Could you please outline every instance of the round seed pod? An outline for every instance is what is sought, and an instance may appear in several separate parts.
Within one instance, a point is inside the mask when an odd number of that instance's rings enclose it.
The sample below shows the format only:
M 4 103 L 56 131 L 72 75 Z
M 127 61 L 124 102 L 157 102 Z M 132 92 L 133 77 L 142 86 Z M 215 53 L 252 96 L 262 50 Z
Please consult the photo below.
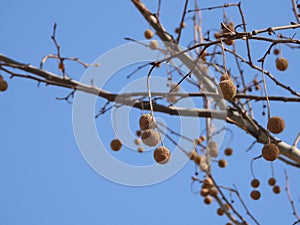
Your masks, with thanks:
M 110 144 L 111 149 L 114 151 L 119 151 L 120 150 L 122 146 L 122 142 L 118 139 L 113 139 Z
M 233 153 L 233 149 L 229 147 L 224 150 L 224 154 L 227 156 L 231 156 Z
M 200 194 L 202 197 L 206 197 L 209 193 L 209 189 L 207 188 L 202 188 L 200 192 Z
M 202 171 L 203 171 L 207 170 L 209 166 L 205 160 L 203 159 L 202 159 L 199 165 L 199 169 Z
M 276 160 L 279 157 L 280 151 L 276 144 L 271 143 L 269 144 L 264 145 L 263 149 L 262 150 L 262 155 L 264 159 L 268 161 L 272 161 Z
M 276 60 L 276 68 L 280 71 L 285 71 L 288 67 L 288 60 L 286 58 L 282 57 L 278 57 Z
M 2 92 L 6 91 L 8 87 L 8 83 L 4 80 L 0 80 L 0 91 Z
M 217 197 L 218 193 L 218 189 L 215 187 L 211 187 L 209 190 L 209 195 L 213 197 Z
M 268 183 L 270 186 L 274 186 L 276 184 L 276 180 L 273 176 L 272 178 L 269 178 Z
M 157 148 L 156 149 L 153 154 L 155 161 L 160 164 L 164 164 L 168 162 L 170 158 L 170 152 L 165 146 L 161 146 Z
M 175 33 L 179 34 L 180 30 L 180 28 L 176 28 L 175 31 Z
M 218 39 L 220 38 L 222 34 L 218 32 L 216 32 L 215 34 L 214 32 L 214 36 L 217 40 Z
M 142 135 L 142 140 L 145 145 L 150 146 L 155 146 L 159 143 L 160 139 L 160 136 L 158 132 L 153 129 L 148 129 L 144 131 Z
M 218 161 L 218 164 L 220 168 L 225 168 L 227 165 L 227 161 L 224 159 L 222 159 Z
M 217 214 L 220 216 L 224 215 L 224 210 L 222 208 L 218 208 L 217 210 Z
M 150 47 L 149 45 L 150 49 L 154 50 L 158 49 L 159 45 L 158 41 L 154 40 L 150 41 Z
M 142 131 L 141 130 L 137 130 L 136 132 L 136 136 L 140 137 L 142 135 Z
M 210 157 L 215 158 L 217 157 L 219 152 L 217 148 L 213 147 L 214 148 L 209 148 L 208 153 Z
M 261 182 L 257 179 L 253 179 L 251 182 L 251 186 L 254 188 L 255 188 L 259 187 L 260 183 Z
M 267 126 L 270 131 L 271 132 L 275 134 L 281 133 L 284 129 L 285 128 L 285 124 L 284 120 L 280 117 L 276 116 L 272 117 L 271 117 L 268 122 Z
M 182 28 L 185 28 L 186 27 L 186 23 L 184 22 L 182 22 L 181 25 Z
M 170 92 L 172 89 L 172 92 L 179 92 L 180 88 L 180 86 L 174 83 L 173 82 L 170 86 Z
M 226 39 L 225 41 L 224 39 L 224 43 L 229 46 L 233 45 L 234 41 L 235 40 L 230 39 Z
M 154 35 L 152 31 L 152 30 L 149 29 L 144 32 L 144 37 L 147 39 L 151 39 Z
M 156 126 L 156 121 L 154 117 L 149 114 L 144 114 L 140 117 L 139 121 L 140 129 L 144 131 L 144 130 L 151 129 L 155 128 Z
M 171 104 L 173 104 L 177 102 L 177 97 L 174 95 L 167 95 L 166 100 L 167 98 L 167 101 Z
M 211 204 L 213 199 L 209 196 L 206 196 L 204 199 L 204 203 L 208 205 Z
M 203 180 L 203 185 L 204 185 L 208 187 L 212 187 L 214 184 L 211 178 L 207 177 Z
M 223 94 L 224 99 L 229 100 L 233 99 L 235 97 L 237 90 L 235 84 L 230 80 L 224 80 L 219 83 L 220 88 Z
M 273 51 L 274 55 L 278 55 L 280 52 L 280 50 L 275 48 Z
M 260 199 L 261 195 L 261 193 L 259 191 L 255 190 L 253 190 L 250 194 L 250 195 L 253 200 L 256 200 Z
M 197 152 L 193 151 L 189 153 L 189 158 L 195 162 L 195 164 L 199 165 L 202 160 L 202 156 L 198 155 Z
M 135 145 L 140 145 L 141 143 L 141 139 L 137 138 L 134 140 Z
M 139 153 L 142 153 L 144 150 L 144 148 L 140 146 L 141 147 L 137 147 L 139 148 L 137 149 Z
M 276 185 L 273 187 L 273 191 L 275 194 L 279 194 L 281 191 L 281 190 L 280 186 Z

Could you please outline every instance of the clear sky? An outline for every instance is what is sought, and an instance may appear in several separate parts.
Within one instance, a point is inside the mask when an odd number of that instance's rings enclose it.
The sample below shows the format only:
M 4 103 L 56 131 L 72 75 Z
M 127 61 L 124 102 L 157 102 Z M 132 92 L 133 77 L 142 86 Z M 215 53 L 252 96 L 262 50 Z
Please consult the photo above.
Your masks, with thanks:
M 80 225 L 84 224 L 97 225 L 144 224 L 225 224 L 228 219 L 216 215 L 217 204 L 206 206 L 198 194 L 193 193 L 190 187 L 194 166 L 190 163 L 169 179 L 161 183 L 144 187 L 133 187 L 121 185 L 107 180 L 98 174 L 87 164 L 77 146 L 73 132 L 72 119 L 72 105 L 64 101 L 58 101 L 54 98 L 66 96 L 69 92 L 61 88 L 40 86 L 39 89 L 34 81 L 16 79 L 9 80 L 9 91 L 0 94 L 1 111 L 0 116 L 0 180 L 0 225 Z M 143 33 L 149 26 L 129 0 L 109 1 L 72 1 L 2 0 L 0 11 L 1 30 L 0 39 L 0 52 L 19 61 L 38 66 L 43 56 L 56 51 L 50 37 L 54 22 L 58 22 L 57 35 L 64 56 L 75 56 L 90 63 L 108 51 L 128 42 L 123 39 L 128 36 L 143 41 Z M 223 170 L 216 168 L 217 181 L 226 186 L 236 185 L 251 211 L 262 224 L 291 224 L 295 220 L 284 189 L 285 182 L 284 169 L 288 169 L 290 177 L 291 191 L 298 209 L 300 196 L 298 189 L 300 184 L 299 171 L 280 162 L 274 163 L 276 177 L 282 189 L 281 195 L 274 195 L 266 180 L 271 176 L 270 164 L 262 160 L 255 162 L 255 171 L 262 184 L 260 188 L 263 197 L 256 203 L 249 198 L 251 177 L 250 164 L 251 159 L 260 154 L 261 145 L 256 145 L 249 153 L 244 152 L 254 139 L 232 126 L 228 126 L 234 133 L 233 141 L 229 143 L 235 151 L 233 157 L 227 158 L 229 165 Z M 242 1 L 249 30 L 287 24 L 294 21 L 290 1 Z M 287 129 L 278 136 L 288 143 L 292 143 L 298 132 L 299 103 L 273 103 L 271 113 L 286 118 Z M 275 57 L 271 55 L 265 67 L 287 84 L 293 86 L 298 92 L 299 51 L 283 47 L 284 53 L 291 63 L 286 73 L 278 73 L 274 68 Z M 179 23 L 184 0 L 163 0 L 161 15 L 162 22 L 171 33 Z M 106 147 L 113 137 L 110 112 L 96 120 L 97 129 Z M 223 19 L 220 12 L 212 15 L 208 12 L 203 13 L 203 22 L 205 30 L 212 28 Z M 66 64 L 68 72 L 73 79 L 80 79 L 85 71 L 81 66 L 71 62 Z M 116 158 L 134 163 L 142 157 L 127 153 L 125 148 L 117 154 L 113 153 Z M 188 26 L 183 36 L 182 45 L 186 45 L 191 39 L 191 20 L 187 20 Z M 129 81 L 123 78 L 112 85 L 113 80 L 107 84 L 107 89 L 112 90 L 121 88 L 123 83 Z M 130 118 L 131 129 L 136 130 L 139 111 L 134 111 Z M 254 44 L 257 51 L 252 55 L 258 59 L 268 47 Z M 225 2 L 215 0 L 211 1 L 200 1 L 200 7 L 217 5 Z M 262 124 L 266 125 L 266 118 L 261 117 L 262 105 L 257 103 L 257 118 Z M 44 68 L 59 74 L 55 62 L 51 61 Z M 273 85 L 269 85 L 271 94 L 289 94 L 280 91 Z M 151 10 L 156 10 L 156 1 L 144 0 Z M 236 10 L 228 10 L 228 16 L 232 13 L 234 21 L 240 21 Z M 135 67 L 117 72 L 121 78 Z M 247 75 L 251 76 L 256 73 L 244 67 Z M 230 140 L 230 135 L 226 132 L 225 141 Z M 164 118 L 170 123 L 175 120 Z M 247 220 L 252 222 L 241 209 Z M 99 100 L 97 107 L 103 103 Z

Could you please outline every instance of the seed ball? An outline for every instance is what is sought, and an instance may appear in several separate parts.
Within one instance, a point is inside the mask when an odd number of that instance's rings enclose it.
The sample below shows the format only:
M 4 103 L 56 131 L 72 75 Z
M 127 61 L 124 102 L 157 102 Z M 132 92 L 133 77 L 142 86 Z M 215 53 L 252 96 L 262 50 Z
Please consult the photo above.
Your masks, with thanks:
M 223 94 L 224 99 L 229 100 L 233 99 L 236 94 L 237 91 L 236 88 L 235 84 L 230 80 L 223 80 L 225 81 L 221 81 L 219 85 L 221 90 Z
M 151 129 L 155 128 L 156 126 L 156 121 L 154 117 L 149 114 L 144 114 L 140 117 L 139 121 L 140 129 L 144 131 L 144 130 Z
M 142 140 L 145 145 L 150 146 L 155 146 L 159 143 L 160 139 L 160 136 L 158 132 L 153 129 L 148 129 L 144 131 L 142 135 Z
M 256 91 L 260 90 L 260 86 L 259 85 L 255 85 L 255 90 L 258 90 Z
M 139 153 L 141 153 L 145 150 L 144 149 L 143 147 L 138 147 L 138 149 L 137 149 Z
M 137 138 L 134 140 L 134 144 L 136 145 L 140 145 L 141 143 L 141 139 Z
M 209 189 L 207 188 L 202 188 L 200 192 L 200 194 L 202 197 L 206 197 L 209 193 Z
M 261 193 L 259 191 L 255 190 L 253 190 L 250 194 L 250 195 L 253 200 L 256 200 L 260 199 L 261 195 Z
M 280 151 L 276 144 L 271 143 L 269 144 L 264 145 L 263 149 L 262 150 L 262 155 L 264 159 L 268 161 L 272 161 L 276 160 L 279 157 Z
M 274 55 L 278 55 L 280 52 L 280 50 L 275 48 L 273 51 Z
M 229 204 L 227 203 L 225 204 L 224 205 L 224 206 L 227 212 L 228 211 L 231 209 L 231 208 Z
M 273 187 L 273 191 L 275 194 L 279 194 L 281 191 L 281 190 L 280 186 L 277 185 Z
M 284 129 L 285 128 L 285 124 L 284 120 L 280 117 L 276 116 L 272 117 L 271 117 L 268 122 L 267 126 L 270 131 L 271 132 L 275 134 L 281 133 Z
M 274 186 L 276 183 L 276 179 L 272 177 L 273 178 L 269 178 L 268 183 L 270 186 Z
M 235 40 L 230 39 L 226 39 L 225 41 L 224 39 L 224 43 L 229 46 L 233 45 L 234 41 Z
M 224 159 L 222 159 L 218 161 L 218 164 L 220 168 L 225 168 L 227 165 L 227 161 Z
M 224 150 L 224 154 L 227 156 L 231 156 L 233 153 L 233 149 L 229 147 Z
M 8 87 L 8 83 L 4 80 L 0 80 L 0 91 L 2 92 L 6 91 Z
M 150 47 L 149 45 L 150 49 L 154 50 L 158 49 L 159 45 L 158 41 L 154 40 L 150 41 Z
M 174 95 L 167 95 L 166 100 L 167 98 L 167 101 L 171 104 L 175 104 L 177 101 L 177 97 Z
M 211 178 L 207 177 L 203 180 L 203 185 L 205 185 L 209 187 L 213 186 L 214 183 L 213 182 Z
M 209 189 L 209 195 L 213 197 L 217 197 L 218 193 L 218 189 L 215 187 L 213 187 Z
M 260 183 L 261 182 L 257 179 L 253 179 L 251 182 L 251 186 L 254 188 L 255 188 L 259 187 Z
M 220 216 L 224 215 L 224 210 L 222 208 L 218 208 L 217 210 L 217 214 Z
M 198 155 L 195 151 L 192 156 L 189 158 L 194 161 L 196 165 L 200 165 L 200 164 L 202 160 L 202 156 Z
M 175 31 L 175 33 L 179 34 L 180 30 L 180 28 L 176 28 Z
M 208 205 L 212 203 L 212 198 L 210 196 L 206 196 L 204 199 L 204 203 Z
M 217 40 L 218 39 L 220 38 L 222 34 L 218 32 L 216 32 L 215 34 L 214 32 L 214 36 Z
M 119 151 L 120 150 L 122 146 L 122 142 L 118 139 L 115 139 L 111 141 L 110 145 L 111 149 L 115 151 Z
M 207 170 L 209 166 L 205 160 L 201 160 L 200 165 L 199 163 L 199 168 L 202 172 L 203 171 Z
M 142 131 L 141 130 L 137 130 L 136 132 L 136 136 L 139 137 L 142 135 Z
M 288 61 L 287 59 L 283 57 L 280 57 L 276 59 L 276 68 L 280 71 L 285 71 L 288 67 Z
M 181 25 L 182 28 L 185 28 L 186 27 L 186 23 L 184 22 L 182 22 Z
M 173 82 L 170 86 L 170 91 L 175 92 L 179 92 L 180 88 L 180 86 L 174 83 Z
M 154 35 L 152 31 L 153 30 L 149 30 L 149 29 L 144 32 L 144 37 L 147 39 L 151 39 Z
M 157 148 L 156 149 L 153 154 L 155 161 L 160 164 L 164 164 L 168 162 L 170 158 L 170 153 L 169 148 L 168 150 L 165 146 L 161 146 Z
M 210 157 L 215 158 L 217 157 L 219 152 L 217 148 L 218 147 L 212 147 L 208 149 L 208 153 Z

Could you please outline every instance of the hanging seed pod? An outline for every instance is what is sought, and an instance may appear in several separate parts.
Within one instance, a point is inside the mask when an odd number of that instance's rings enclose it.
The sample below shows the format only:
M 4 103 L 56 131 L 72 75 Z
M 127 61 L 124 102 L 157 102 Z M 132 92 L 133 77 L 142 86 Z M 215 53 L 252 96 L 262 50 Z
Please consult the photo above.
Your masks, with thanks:
M 272 117 L 271 117 L 268 122 L 267 127 L 270 131 L 271 132 L 275 134 L 281 133 L 284 129 L 285 128 L 285 124 L 284 120 L 280 117 L 276 116 Z
M 115 139 L 111 141 L 110 145 L 111 149 L 115 151 L 119 151 L 120 150 L 122 146 L 122 142 L 118 139 Z
M 264 159 L 268 161 L 272 161 L 276 160 L 279 157 L 280 151 L 276 144 L 271 143 L 269 144 L 264 145 L 263 149 L 262 150 L 262 155 Z
M 164 164 L 168 162 L 170 158 L 171 155 L 169 150 L 164 146 L 161 146 L 157 148 L 156 149 L 154 152 L 154 158 L 156 162 L 160 164 Z
M 224 80 L 222 81 L 221 81 L 219 85 L 223 95 L 224 99 L 229 100 L 233 99 L 235 97 L 237 90 L 235 84 L 230 80 Z
M 288 67 L 288 61 L 287 59 L 283 57 L 280 57 L 276 59 L 276 68 L 280 71 L 285 71 Z
M 259 187 L 260 183 L 261 182 L 257 179 L 253 179 L 251 182 L 251 186 L 254 188 L 255 188 Z
M 150 47 L 149 45 L 150 49 L 154 50 L 158 49 L 159 45 L 158 41 L 154 40 L 150 41 Z
M 152 31 L 152 30 L 149 29 L 144 32 L 144 37 L 147 39 L 151 39 L 154 35 Z
M 160 136 L 158 132 L 153 129 L 148 129 L 144 131 L 142 135 L 142 140 L 145 145 L 150 146 L 155 146 L 159 143 L 160 139 Z
M 156 127 L 156 121 L 154 117 L 149 114 L 144 114 L 140 117 L 139 121 L 140 129 L 143 130 L 143 131 L 148 129 L 152 129 Z
M 224 159 L 222 159 L 218 161 L 218 164 L 220 168 L 225 168 L 227 165 L 227 161 Z
M 0 90 L 1 92 L 5 92 L 8 88 L 8 84 L 5 80 L 1 79 L 3 80 L 0 80 Z
M 276 183 L 276 179 L 274 177 L 270 177 L 272 178 L 269 178 L 268 183 L 270 186 L 274 186 Z
M 256 200 L 260 199 L 261 195 L 261 193 L 259 191 L 255 190 L 253 190 L 250 194 L 250 195 L 253 200 Z
M 229 147 L 224 150 L 224 154 L 227 156 L 231 156 L 233 153 L 233 149 Z

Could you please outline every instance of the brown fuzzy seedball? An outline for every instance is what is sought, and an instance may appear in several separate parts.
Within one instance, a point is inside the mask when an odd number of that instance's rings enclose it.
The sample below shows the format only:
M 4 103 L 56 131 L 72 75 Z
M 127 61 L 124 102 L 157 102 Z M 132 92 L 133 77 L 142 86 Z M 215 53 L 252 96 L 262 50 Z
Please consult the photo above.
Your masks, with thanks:
M 156 121 L 154 117 L 149 114 L 144 114 L 140 117 L 139 121 L 140 129 L 144 131 L 144 130 L 151 129 L 155 128 L 156 126 Z
M 218 193 L 218 189 L 215 187 L 211 187 L 209 190 L 209 195 L 213 197 L 217 197 Z
M 136 136 L 140 137 L 142 135 L 142 131 L 141 130 L 137 130 L 136 132 Z
M 213 199 L 209 196 L 206 196 L 204 199 L 204 203 L 208 205 L 211 204 Z
M 207 188 L 202 188 L 200 192 L 200 194 L 202 197 L 206 197 L 209 193 L 209 189 Z
M 154 35 L 152 31 L 153 30 L 149 30 L 149 29 L 144 32 L 144 37 L 147 39 L 151 39 Z
M 215 34 L 214 32 L 214 36 L 217 40 L 218 39 L 220 38 L 222 34 L 218 32 L 216 32 Z
M 273 176 L 272 178 L 269 178 L 268 183 L 270 186 L 274 186 L 276 184 L 276 180 Z
M 276 160 L 279 157 L 280 151 L 276 144 L 271 143 L 269 144 L 264 145 L 263 149 L 262 150 L 262 155 L 264 159 L 268 161 L 272 161 Z
M 224 210 L 222 208 L 218 208 L 217 210 L 217 214 L 220 216 L 224 215 Z
M 115 151 L 119 151 L 120 150 L 122 146 L 122 142 L 118 139 L 115 139 L 111 141 L 110 145 L 111 149 Z
M 281 191 L 281 190 L 280 186 L 277 185 L 273 187 L 273 191 L 275 194 L 279 194 Z
M 141 153 L 145 150 L 144 149 L 143 147 L 138 147 L 138 149 L 137 149 L 139 153 Z
M 229 46 L 233 45 L 234 41 L 235 40 L 230 39 L 226 39 L 224 42 L 225 44 Z
M 276 59 L 276 68 L 280 71 L 285 71 L 288 67 L 288 61 L 287 59 L 283 57 L 280 57 Z
M 214 183 L 213 182 L 211 178 L 207 177 L 203 180 L 203 185 L 207 187 L 209 187 L 213 186 Z
M 0 91 L 2 92 L 6 91 L 8 87 L 8 83 L 4 80 L 0 80 Z
M 167 95 L 166 100 L 167 98 L 167 101 L 171 104 L 173 104 L 177 102 L 177 97 L 174 95 Z
M 161 146 L 157 148 L 156 149 L 153 154 L 155 161 L 160 164 L 164 164 L 168 162 L 170 158 L 170 154 L 171 155 L 169 150 L 165 146 Z
M 275 134 L 281 133 L 284 129 L 285 128 L 285 124 L 284 120 L 280 117 L 276 116 L 272 117 L 271 117 L 268 122 L 267 126 L 270 131 L 271 132 Z
M 180 86 L 175 83 L 172 83 L 170 86 L 170 91 L 175 92 L 179 92 L 180 88 Z
M 220 88 L 223 94 L 224 99 L 229 100 L 233 99 L 235 97 L 237 90 L 235 84 L 230 80 L 224 80 L 219 83 Z
M 274 55 L 278 55 L 280 52 L 280 50 L 275 48 L 273 51 Z
M 134 140 L 135 145 L 140 145 L 141 143 L 141 139 L 137 138 Z
M 253 200 L 256 200 L 260 199 L 261 195 L 261 193 L 259 191 L 255 190 L 253 190 L 250 194 L 250 195 Z
M 210 157 L 215 158 L 217 157 L 219 152 L 218 153 L 217 143 L 213 141 L 209 142 L 208 142 L 207 148 L 208 146 L 208 153 Z
M 202 156 L 198 155 L 196 151 L 191 151 L 193 152 L 190 152 L 188 156 L 189 156 L 189 158 L 195 162 L 195 164 L 199 165 L 202 160 Z
M 181 25 L 182 28 L 185 28 L 186 27 L 186 23 L 184 22 L 182 22 Z
M 253 179 L 251 182 L 251 186 L 254 188 L 255 188 L 259 187 L 260 183 L 261 182 L 257 179 Z
M 159 45 L 158 41 L 154 40 L 150 41 L 150 49 L 154 50 L 158 49 Z
M 218 164 L 220 168 L 225 168 L 227 165 L 227 161 L 224 159 L 222 159 L 218 161 Z
M 160 134 L 156 131 L 153 129 L 148 129 L 144 131 L 142 135 L 142 140 L 145 145 L 150 146 L 155 146 L 159 143 L 160 139 Z
M 233 149 L 229 147 L 224 150 L 224 154 L 227 156 L 231 156 L 233 153 Z

